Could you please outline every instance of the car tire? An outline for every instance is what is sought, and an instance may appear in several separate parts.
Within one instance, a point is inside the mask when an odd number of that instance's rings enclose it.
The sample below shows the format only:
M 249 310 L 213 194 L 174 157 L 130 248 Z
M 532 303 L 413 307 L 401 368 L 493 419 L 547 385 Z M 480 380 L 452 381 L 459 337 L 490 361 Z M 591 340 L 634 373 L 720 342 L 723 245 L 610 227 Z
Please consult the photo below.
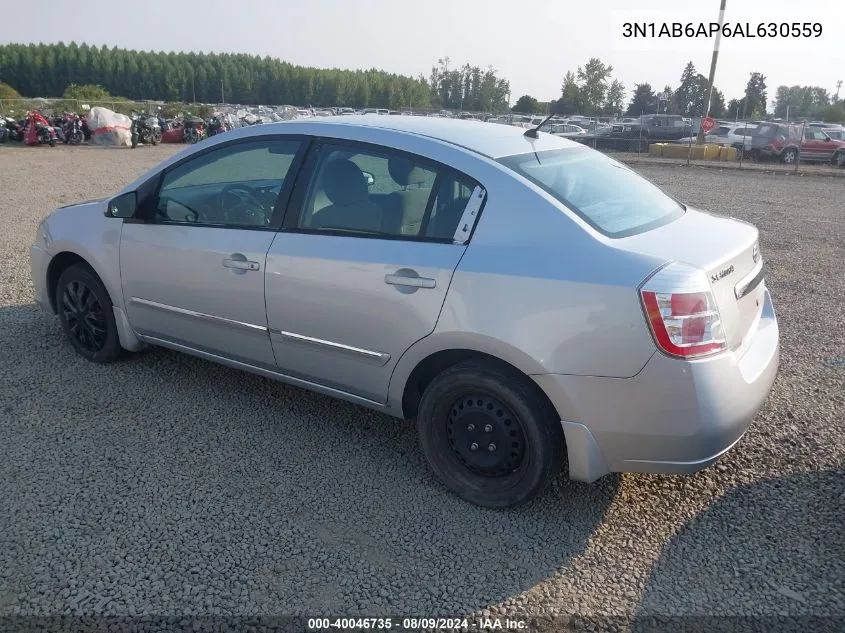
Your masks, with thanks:
M 471 360 L 453 366 L 435 377 L 424 391 L 418 410 L 417 427 L 423 452 L 432 470 L 444 485 L 463 499 L 479 506 L 494 508 L 515 506 L 532 500 L 550 483 L 565 465 L 565 439 L 559 417 L 537 386 L 521 373 L 491 362 Z
M 797 161 L 798 155 L 798 151 L 794 148 L 788 148 L 782 152 L 781 157 L 781 161 L 785 164 L 792 165 Z
M 832 163 L 836 166 L 845 167 L 845 151 L 838 151 L 833 157 Z
M 107 363 L 116 360 L 122 352 L 117 331 L 112 302 L 106 289 L 99 278 L 87 264 L 74 264 L 63 271 L 58 280 L 55 292 L 55 303 L 63 332 L 76 351 L 86 359 L 96 363 Z

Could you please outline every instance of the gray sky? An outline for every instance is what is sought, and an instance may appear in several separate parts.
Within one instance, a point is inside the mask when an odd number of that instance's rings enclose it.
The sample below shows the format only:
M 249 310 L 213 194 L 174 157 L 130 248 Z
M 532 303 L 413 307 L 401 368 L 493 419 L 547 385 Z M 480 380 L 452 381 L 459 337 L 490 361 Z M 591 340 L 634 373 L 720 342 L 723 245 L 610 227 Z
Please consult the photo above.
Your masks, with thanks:
M 250 53 L 278 57 L 292 63 L 319 67 L 378 68 L 409 75 L 428 74 L 438 58 L 449 56 L 454 64 L 492 65 L 511 82 L 512 102 L 525 92 L 545 101 L 559 96 L 562 76 L 595 56 L 614 66 L 614 76 L 625 83 L 627 101 L 636 82 L 650 82 L 655 89 L 677 85 L 685 63 L 691 59 L 701 73 L 707 75 L 714 40 L 708 38 L 628 41 L 621 38 L 621 23 L 630 16 L 639 21 L 718 22 L 719 0 L 698 2 L 675 0 L 597 0 L 569 2 L 562 0 L 304 0 L 145 0 L 138 2 L 85 0 L 57 13 L 46 8 L 33 19 L 25 16 L 0 22 L 0 42 L 83 42 L 149 50 L 184 50 Z M 778 84 L 819 85 L 834 93 L 837 79 L 845 79 L 845 3 L 840 0 L 727 0 L 725 22 L 750 21 L 753 31 L 759 22 L 820 22 L 823 30 L 820 38 L 735 39 L 722 37 L 716 85 L 728 99 L 741 96 L 751 70 L 765 73 L 771 101 Z

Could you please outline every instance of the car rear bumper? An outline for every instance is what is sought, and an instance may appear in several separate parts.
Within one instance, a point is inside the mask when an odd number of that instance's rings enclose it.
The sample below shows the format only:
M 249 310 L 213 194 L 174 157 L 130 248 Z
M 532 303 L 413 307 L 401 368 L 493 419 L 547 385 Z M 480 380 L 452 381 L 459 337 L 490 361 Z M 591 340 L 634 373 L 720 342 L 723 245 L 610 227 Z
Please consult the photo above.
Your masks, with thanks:
M 34 288 L 36 303 L 45 311 L 49 313 L 53 313 L 48 295 L 47 284 L 47 269 L 51 258 L 48 252 L 38 245 L 33 245 L 30 250 L 31 277 Z
M 688 361 L 656 353 L 636 376 L 627 379 L 560 375 L 533 376 L 565 418 L 563 423 L 569 455 L 570 476 L 575 480 L 592 481 L 609 472 L 687 473 L 706 468 L 738 442 L 748 428 L 769 392 L 777 374 L 779 362 L 779 330 L 770 295 L 766 289 L 761 317 L 751 339 L 738 350 L 722 353 L 712 358 Z

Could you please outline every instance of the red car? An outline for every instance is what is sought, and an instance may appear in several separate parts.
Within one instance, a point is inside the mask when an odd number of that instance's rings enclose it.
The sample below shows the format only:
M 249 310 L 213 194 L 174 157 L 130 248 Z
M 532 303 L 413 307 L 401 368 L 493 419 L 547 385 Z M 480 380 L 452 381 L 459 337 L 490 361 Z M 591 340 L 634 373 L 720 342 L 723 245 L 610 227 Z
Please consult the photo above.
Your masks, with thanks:
M 804 128 L 802 137 L 802 126 L 796 125 L 773 123 L 762 123 L 753 131 L 751 154 L 758 157 L 767 157 L 778 158 L 786 164 L 794 164 L 799 158 L 803 161 L 820 161 L 831 162 L 840 166 L 845 165 L 845 141 L 835 140 L 831 138 L 820 129 L 809 127 Z

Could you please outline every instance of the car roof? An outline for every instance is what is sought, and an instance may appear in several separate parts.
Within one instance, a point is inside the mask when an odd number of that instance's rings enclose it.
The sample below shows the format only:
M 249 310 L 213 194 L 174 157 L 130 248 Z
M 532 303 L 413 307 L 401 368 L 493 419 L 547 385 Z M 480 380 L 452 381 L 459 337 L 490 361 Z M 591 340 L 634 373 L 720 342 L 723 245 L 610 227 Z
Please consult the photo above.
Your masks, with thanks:
M 335 126 L 350 126 L 364 128 L 377 128 L 436 139 L 494 159 L 510 155 L 576 146 L 581 145 L 541 131 L 537 139 L 524 137 L 525 128 L 467 119 L 399 115 L 387 117 L 378 115 L 360 115 L 352 117 L 312 117 L 300 123 L 310 128 L 306 133 L 320 134 L 320 127 L 326 126 L 326 134 L 330 135 L 330 129 Z M 262 125 L 264 132 L 271 133 L 276 131 L 268 128 L 279 126 L 296 126 L 297 120 Z

